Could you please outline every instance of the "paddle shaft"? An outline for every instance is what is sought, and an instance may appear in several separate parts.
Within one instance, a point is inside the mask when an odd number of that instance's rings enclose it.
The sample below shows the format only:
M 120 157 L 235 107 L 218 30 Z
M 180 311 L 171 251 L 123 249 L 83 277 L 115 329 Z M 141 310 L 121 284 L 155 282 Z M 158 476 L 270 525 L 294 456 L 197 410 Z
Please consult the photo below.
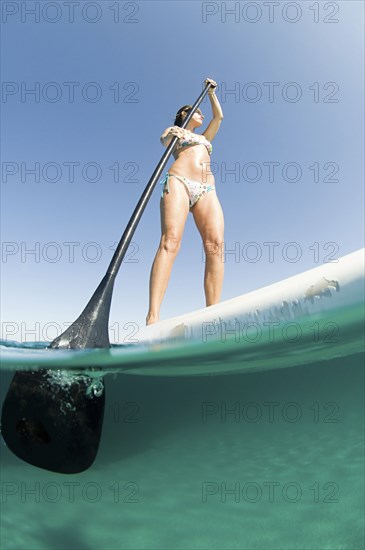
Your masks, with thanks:
M 171 154 L 178 139 L 176 135 L 170 143 L 158 164 L 149 181 L 132 215 L 116 249 L 106 273 L 112 277 L 116 276 L 137 226 L 155 186 Z M 209 81 L 206 86 L 194 104 L 181 127 L 183 129 L 186 127 L 193 116 L 196 110 L 208 92 L 212 85 Z

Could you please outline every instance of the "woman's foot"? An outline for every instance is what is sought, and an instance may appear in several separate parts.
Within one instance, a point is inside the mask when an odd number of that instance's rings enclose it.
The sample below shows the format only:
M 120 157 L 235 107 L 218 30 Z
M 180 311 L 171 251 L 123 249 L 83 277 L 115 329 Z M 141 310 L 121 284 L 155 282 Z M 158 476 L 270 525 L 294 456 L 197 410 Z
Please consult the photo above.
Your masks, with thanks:
M 157 316 L 151 315 L 147 315 L 146 320 L 146 325 L 149 325 L 155 323 L 159 321 L 159 318 Z

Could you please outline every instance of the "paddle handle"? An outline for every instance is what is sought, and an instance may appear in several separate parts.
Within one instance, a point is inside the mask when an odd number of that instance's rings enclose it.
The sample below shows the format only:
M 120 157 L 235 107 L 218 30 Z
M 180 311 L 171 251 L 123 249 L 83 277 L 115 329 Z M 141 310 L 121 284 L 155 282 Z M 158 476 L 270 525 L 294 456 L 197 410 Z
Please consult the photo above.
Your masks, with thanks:
M 160 160 L 147 185 L 136 207 L 120 240 L 107 270 L 106 275 L 115 278 L 122 262 L 141 217 L 148 202 L 155 186 L 171 154 L 178 139 L 175 135 Z M 185 128 L 193 116 L 196 110 L 208 92 L 212 84 L 208 82 L 185 119 L 181 128 Z

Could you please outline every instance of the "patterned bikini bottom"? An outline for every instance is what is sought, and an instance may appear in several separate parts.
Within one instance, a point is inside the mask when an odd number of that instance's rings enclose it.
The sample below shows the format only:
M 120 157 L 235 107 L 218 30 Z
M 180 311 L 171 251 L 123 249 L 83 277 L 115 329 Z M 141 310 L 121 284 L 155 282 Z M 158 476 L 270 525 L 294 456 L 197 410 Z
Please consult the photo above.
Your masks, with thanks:
M 215 186 L 202 183 L 198 181 L 191 180 L 183 176 L 172 174 L 167 172 L 164 179 L 159 183 L 164 186 L 161 195 L 162 199 L 164 196 L 164 192 L 170 192 L 169 183 L 169 177 L 174 177 L 180 180 L 186 187 L 188 191 L 189 195 L 189 204 L 190 208 L 199 200 L 201 196 L 212 190 L 215 190 Z

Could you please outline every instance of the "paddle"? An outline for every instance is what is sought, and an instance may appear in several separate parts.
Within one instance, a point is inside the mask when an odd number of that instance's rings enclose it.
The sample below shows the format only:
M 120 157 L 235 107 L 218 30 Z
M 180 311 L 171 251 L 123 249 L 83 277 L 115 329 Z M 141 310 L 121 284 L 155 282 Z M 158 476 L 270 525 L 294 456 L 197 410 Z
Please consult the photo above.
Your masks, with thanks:
M 3 437 L 10 450 L 21 459 L 35 466 L 60 473 L 77 473 L 85 470 L 92 464 L 96 456 L 101 434 L 105 400 L 104 379 L 92 377 L 89 369 L 78 375 L 69 370 L 61 370 L 55 371 L 42 369 L 34 371 L 16 372 L 10 386 L 2 408 L 1 428 Z M 110 348 L 108 324 L 114 281 L 134 233 L 155 186 L 179 138 L 175 136 L 170 143 L 152 175 L 134 211 L 122 236 L 105 275 L 83 311 L 70 327 L 53 341 L 48 349 Z M 185 128 L 212 85 L 208 82 L 185 119 L 181 128 Z

